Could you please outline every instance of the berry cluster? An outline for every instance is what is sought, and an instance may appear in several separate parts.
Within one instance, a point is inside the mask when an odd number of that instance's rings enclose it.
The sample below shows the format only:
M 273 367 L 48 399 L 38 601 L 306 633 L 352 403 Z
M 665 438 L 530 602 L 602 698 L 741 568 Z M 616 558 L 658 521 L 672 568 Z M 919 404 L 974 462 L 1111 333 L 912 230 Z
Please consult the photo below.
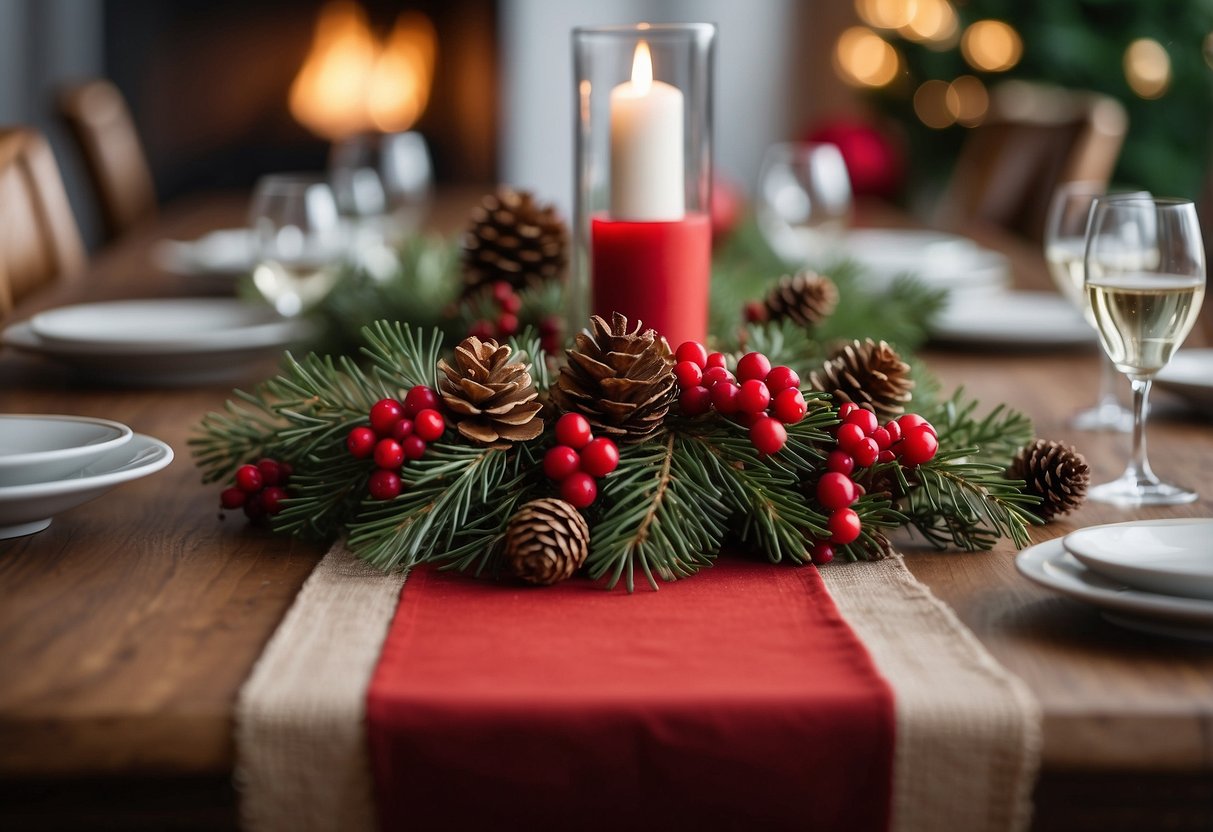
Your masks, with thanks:
M 498 338 L 507 338 L 517 333 L 519 329 L 519 319 L 518 314 L 521 308 L 521 299 L 508 281 L 500 280 L 493 284 L 490 297 L 497 308 L 497 316 L 495 322 L 484 318 L 474 322 L 468 334 L 482 340 Z
M 282 500 L 288 497 L 286 487 L 293 470 L 291 464 L 264 457 L 255 464 L 246 464 L 237 469 L 234 480 L 236 484 L 223 490 L 219 496 L 222 509 L 231 510 L 242 508 L 249 520 L 258 521 L 266 516 L 280 513 Z
M 720 352 L 708 353 L 703 344 L 688 340 L 677 348 L 674 371 L 680 390 L 679 402 L 683 414 L 694 417 L 714 410 L 749 427 L 751 443 L 762 453 L 773 454 L 783 448 L 787 437 L 785 425 L 800 422 L 807 412 L 807 404 L 799 388 L 800 380 L 795 371 L 785 366 L 773 367 L 766 356 L 757 352 L 746 353 L 737 363 L 736 376 L 727 369 L 726 357 Z
M 446 428 L 445 419 L 438 410 L 439 398 L 433 389 L 419 384 L 408 391 L 403 403 L 395 399 L 382 399 L 374 404 L 369 413 L 370 427 L 362 426 L 353 428 L 347 436 L 346 444 L 350 454 L 359 459 L 373 458 L 376 468 L 369 477 L 368 489 L 373 499 L 390 500 L 402 491 L 402 482 L 398 472 L 407 461 L 421 459 L 429 443 L 441 437 Z
M 596 478 L 600 478 L 615 470 L 619 462 L 619 452 L 615 442 L 606 437 L 594 438 L 588 421 L 578 413 L 565 413 L 555 424 L 555 435 L 558 444 L 547 451 L 543 461 L 543 468 L 546 476 L 559 484 L 561 496 L 565 501 L 578 508 L 585 508 L 593 503 L 597 495 Z
M 836 430 L 837 448 L 829 453 L 826 460 L 826 471 L 817 481 L 816 494 L 818 502 L 831 512 L 828 522 L 831 538 L 816 543 L 810 550 L 814 563 L 824 564 L 833 560 L 835 552 L 832 544 L 845 545 L 857 539 L 862 529 L 862 523 L 857 513 L 850 507 L 863 493 L 863 488 L 850 477 L 857 468 L 865 468 L 877 463 L 897 461 L 905 467 L 914 467 L 932 459 L 939 448 L 934 427 L 917 414 L 906 414 L 881 426 L 873 413 L 848 402 L 839 407 L 840 424 Z

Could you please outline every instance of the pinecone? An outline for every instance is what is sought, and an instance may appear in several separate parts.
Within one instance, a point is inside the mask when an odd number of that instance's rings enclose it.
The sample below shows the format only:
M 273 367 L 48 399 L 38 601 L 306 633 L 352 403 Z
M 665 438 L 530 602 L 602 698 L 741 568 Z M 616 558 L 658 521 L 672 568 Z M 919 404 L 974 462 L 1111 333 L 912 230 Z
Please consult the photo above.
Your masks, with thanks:
M 590 535 L 589 527 L 579 512 L 570 504 L 560 499 L 544 498 L 530 501 L 517 510 L 508 523 L 505 540 L 505 558 L 511 572 L 523 581 L 538 585 L 551 585 L 571 577 L 586 559 Z
M 626 442 L 638 442 L 650 436 L 658 429 L 676 395 L 672 353 L 667 342 L 652 329 L 642 331 L 640 321 L 629 333 L 627 317 L 615 312 L 610 325 L 600 316 L 592 316 L 590 330 L 577 335 L 574 347 L 565 351 L 569 362 L 562 368 L 552 397 L 559 409 L 581 413 L 589 421 L 595 434 Z
M 453 358 L 453 366 L 444 359 L 438 361 L 438 368 L 446 377 L 439 380 L 438 391 L 449 412 L 453 415 L 459 433 L 476 443 L 487 445 L 533 439 L 543 431 L 543 420 L 537 416 L 541 408 L 537 391 L 526 365 L 520 362 L 510 363 L 511 347 L 492 340 L 483 341 L 471 335 L 456 347 Z
M 504 280 L 518 290 L 530 284 L 562 278 L 568 259 L 568 229 L 552 204 L 539 204 L 530 192 L 501 188 L 496 193 L 485 196 L 471 214 L 471 220 L 462 242 L 464 294 L 468 295 L 498 280 Z
M 856 340 L 844 346 L 818 369 L 809 374 L 809 383 L 812 389 L 829 393 L 835 398 L 836 404 L 849 401 L 874 412 L 881 422 L 895 418 L 904 412 L 906 402 L 910 401 L 914 383 L 910 377 L 910 368 L 886 342 L 867 339 L 863 342 Z
M 773 321 L 787 319 L 803 327 L 812 327 L 818 325 L 832 314 L 837 305 L 839 297 L 837 287 L 831 279 L 810 270 L 803 270 L 793 275 L 786 275 L 780 278 L 777 285 L 771 289 L 764 300 L 766 319 Z
M 1058 516 L 1066 514 L 1078 508 L 1085 499 L 1090 478 L 1089 468 L 1084 457 L 1073 448 L 1056 441 L 1039 439 L 1020 449 L 1012 461 L 1008 474 L 1009 478 L 1025 480 L 1025 492 L 1041 497 L 1041 502 L 1034 510 L 1039 517 L 1047 522 Z

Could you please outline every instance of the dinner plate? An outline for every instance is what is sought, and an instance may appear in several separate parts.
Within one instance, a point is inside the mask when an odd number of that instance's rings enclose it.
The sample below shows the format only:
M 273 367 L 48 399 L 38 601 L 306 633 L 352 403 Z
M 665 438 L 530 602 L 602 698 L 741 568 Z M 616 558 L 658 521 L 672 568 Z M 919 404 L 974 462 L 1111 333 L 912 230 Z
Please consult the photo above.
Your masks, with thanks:
M 109 451 L 80 471 L 65 478 L 46 482 L 0 487 L 0 539 L 32 534 L 48 527 L 54 516 L 98 497 L 118 484 L 143 477 L 162 469 L 172 461 L 174 455 L 171 447 L 156 438 L 135 433 L 127 443 Z
M 97 418 L 62 415 L 21 414 L 0 414 L 0 487 L 60 479 L 82 469 L 104 454 L 128 442 L 132 436 L 132 429 L 120 423 Z
M 1025 349 L 1087 345 L 1095 343 L 1097 336 L 1079 312 L 1058 294 L 1042 292 L 998 292 L 982 296 L 957 293 L 933 323 L 932 338 L 951 343 Z
M 928 287 L 952 290 L 990 290 L 1007 286 L 1010 274 L 1009 263 L 1002 254 L 979 246 L 967 238 L 935 231 L 915 229 L 855 229 L 844 235 L 838 249 L 839 255 L 855 261 L 862 267 L 865 279 L 874 288 L 887 287 L 897 276 L 910 273 Z
M 1162 595 L 1133 588 L 1089 569 L 1067 552 L 1061 539 L 1053 539 L 1025 549 L 1016 557 L 1016 565 L 1021 574 L 1033 582 L 1099 608 L 1109 621 L 1144 631 L 1213 642 L 1213 601 Z
M 1119 523 L 1094 526 L 1072 532 L 1063 539 L 1064 548 L 1089 569 L 1133 587 L 1159 593 L 1213 600 L 1213 518 L 1183 518 Z
M 237 228 L 215 230 L 196 239 L 187 241 L 163 240 L 156 245 L 153 256 L 157 264 L 166 270 L 186 276 L 214 275 L 231 277 L 249 273 L 255 264 L 257 255 L 256 237 L 250 229 Z
M 1213 349 L 1181 349 L 1173 355 L 1170 362 L 1157 373 L 1154 382 L 1156 386 L 1183 397 L 1193 404 L 1209 412 L 1213 412 Z

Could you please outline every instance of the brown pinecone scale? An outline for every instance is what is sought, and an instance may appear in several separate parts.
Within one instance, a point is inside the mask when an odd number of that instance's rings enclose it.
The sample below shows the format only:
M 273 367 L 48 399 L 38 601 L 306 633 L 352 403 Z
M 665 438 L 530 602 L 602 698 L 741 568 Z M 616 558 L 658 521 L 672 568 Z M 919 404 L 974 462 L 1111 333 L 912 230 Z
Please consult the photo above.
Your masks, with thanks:
M 1041 502 L 1033 511 L 1046 522 L 1077 509 L 1085 499 L 1090 479 L 1090 471 L 1085 459 L 1075 448 L 1056 441 L 1039 439 L 1021 448 L 1012 461 L 1008 474 L 1009 478 L 1025 480 L 1025 491 L 1041 498 Z
M 789 320 L 800 326 L 811 327 L 818 325 L 832 314 L 837 306 L 839 298 L 838 288 L 831 279 L 810 270 L 803 270 L 793 275 L 786 275 L 780 278 L 776 286 L 772 288 L 765 298 L 763 304 L 767 319 L 772 321 Z
M 911 400 L 914 383 L 910 376 L 910 367 L 888 343 L 867 339 L 863 342 L 856 340 L 844 346 L 819 368 L 809 374 L 809 383 L 814 390 L 832 394 L 836 404 L 850 402 L 873 411 L 881 422 L 896 418 L 904 413 L 906 404 Z
M 508 522 L 505 539 L 505 560 L 512 574 L 526 582 L 538 585 L 551 585 L 571 577 L 581 566 L 587 557 L 590 534 L 589 526 L 578 510 L 564 500 L 548 498 L 529 501 L 519 509 Z
M 529 191 L 501 188 L 497 192 L 487 195 L 473 211 L 461 245 L 465 295 L 471 293 L 502 279 L 518 290 L 528 285 L 562 278 L 568 261 L 569 235 L 567 226 L 552 204 L 540 204 Z
M 652 329 L 642 330 L 643 324 L 639 321 L 630 330 L 627 318 L 616 312 L 609 323 L 600 316 L 592 316 L 589 329 L 576 336 L 574 346 L 565 352 L 569 362 L 562 368 L 552 392 L 555 403 L 563 411 L 580 413 L 589 421 L 595 434 L 626 442 L 639 442 L 649 437 L 660 427 L 676 394 L 672 352 L 667 342 Z
M 533 439 L 543 431 L 543 421 L 538 415 L 541 408 L 536 387 L 525 363 L 511 360 L 513 352 L 508 345 L 489 340 L 482 341 L 472 335 L 457 346 L 450 364 L 444 358 L 438 362 L 438 368 L 443 375 L 439 380 L 438 391 L 460 434 L 476 443 L 490 445 Z

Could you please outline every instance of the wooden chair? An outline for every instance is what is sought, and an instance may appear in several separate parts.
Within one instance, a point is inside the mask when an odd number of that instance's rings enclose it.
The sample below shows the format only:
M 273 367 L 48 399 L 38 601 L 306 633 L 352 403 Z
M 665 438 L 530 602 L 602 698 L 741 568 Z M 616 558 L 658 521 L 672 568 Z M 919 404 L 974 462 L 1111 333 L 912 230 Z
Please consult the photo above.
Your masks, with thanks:
M 1019 233 L 1036 242 L 1042 242 L 1049 201 L 1058 184 L 1079 180 L 1108 182 L 1114 168 L 1129 125 L 1126 110 L 1117 100 L 1100 94 L 1072 91 L 1014 80 L 993 89 L 987 119 L 970 133 L 962 148 L 941 206 L 939 220 L 948 227 L 961 228 L 972 222 L 990 224 Z
M 58 100 L 59 114 L 77 143 L 98 201 L 105 233 L 109 240 L 119 236 L 139 222 L 156 214 L 156 195 L 149 167 L 129 110 L 120 91 L 107 80 L 93 80 L 61 91 Z
M 43 136 L 35 131 L 21 128 L 0 129 L 0 285 L 0 314 L 5 313 L 39 288 L 55 280 L 78 273 L 85 263 L 85 250 L 51 148 Z

